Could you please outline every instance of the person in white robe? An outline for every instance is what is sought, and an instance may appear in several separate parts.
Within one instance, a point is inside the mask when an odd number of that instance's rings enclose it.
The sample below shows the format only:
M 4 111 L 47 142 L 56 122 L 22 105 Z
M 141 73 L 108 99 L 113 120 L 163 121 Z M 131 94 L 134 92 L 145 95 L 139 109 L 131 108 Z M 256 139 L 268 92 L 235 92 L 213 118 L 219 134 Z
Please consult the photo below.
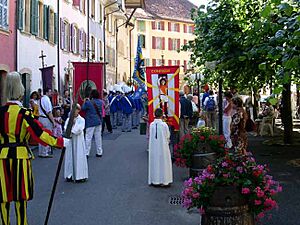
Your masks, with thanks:
M 79 182 L 83 182 L 87 180 L 88 176 L 88 167 L 86 153 L 85 139 L 84 138 L 85 119 L 80 116 L 79 113 L 81 108 L 79 104 L 77 104 L 74 120 L 73 126 L 71 132 L 71 139 L 66 146 L 65 165 L 64 176 L 67 181 L 72 181 L 75 177 L 75 181 Z M 70 119 L 66 119 L 65 128 L 66 129 Z M 72 159 L 74 155 L 74 160 Z M 74 164 L 74 169 L 72 168 Z M 75 174 L 73 177 L 73 172 Z
M 170 134 L 168 125 L 162 120 L 163 116 L 163 110 L 159 108 L 155 110 L 155 119 L 150 125 L 149 149 L 149 163 L 148 180 L 148 184 L 151 185 L 169 186 L 173 182 L 172 165 L 170 149 L 169 148 Z

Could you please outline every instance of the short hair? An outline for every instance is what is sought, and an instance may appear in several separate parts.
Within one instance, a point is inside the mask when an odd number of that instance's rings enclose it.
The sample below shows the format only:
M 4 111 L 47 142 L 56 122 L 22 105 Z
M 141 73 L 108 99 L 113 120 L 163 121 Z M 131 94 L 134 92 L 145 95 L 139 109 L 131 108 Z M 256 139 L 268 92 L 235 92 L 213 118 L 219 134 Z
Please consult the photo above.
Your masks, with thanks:
M 233 104 L 237 106 L 238 107 L 242 107 L 243 106 L 243 102 L 241 98 L 239 97 L 234 97 L 232 100 Z
M 7 75 L 6 82 L 6 95 L 8 100 L 18 100 L 25 95 L 24 94 L 25 89 L 22 83 L 20 74 L 17 72 L 11 72 Z
M 100 95 L 98 91 L 99 90 L 93 89 L 90 94 L 90 98 L 97 99 L 99 99 Z
M 53 90 L 49 87 L 48 87 L 44 89 L 43 92 L 44 95 L 51 90 L 51 91 Z
M 33 91 L 30 95 L 30 99 L 34 98 L 33 97 L 33 95 L 37 95 L 37 99 L 41 98 L 40 97 L 39 93 L 37 91 Z
M 228 92 L 225 92 L 224 96 L 230 98 L 234 97 L 233 96 L 232 93 L 227 91 Z
M 163 110 L 161 108 L 157 108 L 155 111 L 155 113 L 154 113 L 156 118 L 159 118 L 163 116 Z
M 209 90 L 209 95 L 213 95 L 214 94 L 213 90 Z

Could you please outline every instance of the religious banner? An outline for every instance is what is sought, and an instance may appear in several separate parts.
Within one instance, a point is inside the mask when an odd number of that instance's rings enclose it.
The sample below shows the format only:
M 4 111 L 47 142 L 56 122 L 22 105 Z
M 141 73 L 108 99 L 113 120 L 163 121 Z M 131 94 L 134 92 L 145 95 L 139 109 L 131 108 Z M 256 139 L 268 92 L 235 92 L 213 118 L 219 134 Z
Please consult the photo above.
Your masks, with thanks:
M 74 97 L 79 89 L 79 96 L 78 103 L 82 103 L 84 99 L 84 98 L 89 97 L 90 91 L 93 89 L 97 89 L 99 92 L 102 99 L 103 85 L 103 63 L 83 62 L 72 62 L 72 63 L 74 67 L 74 73 L 73 86 L 74 88 L 73 93 Z
M 40 68 L 40 70 L 42 74 L 42 86 L 43 90 L 47 90 L 45 89 L 50 88 L 52 91 L 53 85 L 53 70 L 54 66 L 48 66 L 50 67 Z
M 154 113 L 157 108 L 161 108 L 164 112 L 165 120 L 169 126 L 173 126 L 175 130 L 179 130 L 179 74 L 180 70 L 179 66 L 162 66 L 158 67 L 146 67 L 147 84 L 148 100 L 148 106 L 149 118 L 150 124 L 154 119 Z

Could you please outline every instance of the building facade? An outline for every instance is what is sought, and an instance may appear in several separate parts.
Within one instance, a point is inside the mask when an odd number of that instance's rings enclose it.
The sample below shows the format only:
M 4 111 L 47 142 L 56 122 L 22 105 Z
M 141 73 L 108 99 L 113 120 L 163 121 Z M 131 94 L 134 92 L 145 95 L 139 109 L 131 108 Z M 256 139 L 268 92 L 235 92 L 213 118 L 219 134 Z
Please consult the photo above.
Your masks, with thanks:
M 5 86 L 5 80 L 7 72 L 16 70 L 16 1 L 2 0 L 0 3 L 0 50 L 2 54 L 0 54 L 0 105 L 4 104 L 5 100 L 5 92 L 4 88 Z
M 197 7 L 187 0 L 186 1 L 174 0 L 147 0 L 145 10 L 139 8 L 135 14 L 135 27 L 133 37 L 133 48 L 136 49 L 138 36 L 140 36 L 142 48 L 146 66 L 179 65 L 181 69 L 180 74 L 181 80 L 190 66 L 189 61 L 191 52 L 181 51 L 182 46 L 192 40 L 194 40 L 194 25 L 191 19 L 191 9 Z M 132 52 L 131 57 L 135 57 L 136 52 Z

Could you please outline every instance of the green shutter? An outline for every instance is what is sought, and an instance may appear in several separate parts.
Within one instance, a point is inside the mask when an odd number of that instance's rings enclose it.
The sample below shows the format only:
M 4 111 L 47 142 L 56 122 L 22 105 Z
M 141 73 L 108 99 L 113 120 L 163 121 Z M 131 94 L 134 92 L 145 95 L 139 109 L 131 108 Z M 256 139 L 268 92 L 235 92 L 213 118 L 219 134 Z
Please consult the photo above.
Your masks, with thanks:
M 34 10 L 35 10 L 34 4 L 34 0 L 31 0 L 30 9 L 30 33 L 33 34 L 34 34 L 34 24 L 35 20 L 34 16 L 35 16 Z
M 37 35 L 38 33 L 38 1 L 36 0 L 31 0 L 31 4 L 30 9 L 31 10 L 30 15 L 31 15 L 30 22 L 30 33 L 34 35 Z
M 49 20 L 48 9 L 49 7 L 45 5 L 44 6 L 44 30 L 43 35 L 44 39 L 49 40 Z
M 58 17 L 57 13 L 54 13 L 54 43 L 57 44 L 58 40 L 58 30 L 59 26 L 58 23 L 59 19 L 58 21 Z
M 38 27 L 39 23 L 39 4 L 38 0 L 35 0 L 35 35 L 38 35 L 39 25 Z
M 18 0 L 18 29 L 23 30 L 24 20 L 23 21 L 24 6 L 24 0 Z

